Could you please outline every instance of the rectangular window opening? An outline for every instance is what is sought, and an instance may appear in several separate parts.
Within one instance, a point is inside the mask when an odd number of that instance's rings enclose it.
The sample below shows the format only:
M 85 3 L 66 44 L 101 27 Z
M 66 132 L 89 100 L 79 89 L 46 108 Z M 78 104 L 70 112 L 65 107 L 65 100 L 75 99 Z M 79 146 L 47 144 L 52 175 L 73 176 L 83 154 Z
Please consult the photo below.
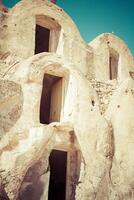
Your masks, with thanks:
M 35 39 L 35 54 L 41 53 L 44 52 L 49 52 L 49 46 L 50 30 L 48 28 L 41 26 L 37 24 L 36 24 Z
M 34 53 L 36 54 L 44 52 L 56 52 L 57 50 L 60 39 L 61 31 L 61 26 L 57 23 L 55 19 L 49 17 L 44 15 L 37 15 L 35 21 L 36 21 L 35 28 L 35 46 Z
M 40 107 L 40 123 L 44 124 L 48 124 L 52 122 L 59 122 L 60 120 L 61 111 L 62 103 L 62 96 L 63 78 L 61 77 L 55 76 L 47 74 L 44 75 L 43 84 L 42 93 Z

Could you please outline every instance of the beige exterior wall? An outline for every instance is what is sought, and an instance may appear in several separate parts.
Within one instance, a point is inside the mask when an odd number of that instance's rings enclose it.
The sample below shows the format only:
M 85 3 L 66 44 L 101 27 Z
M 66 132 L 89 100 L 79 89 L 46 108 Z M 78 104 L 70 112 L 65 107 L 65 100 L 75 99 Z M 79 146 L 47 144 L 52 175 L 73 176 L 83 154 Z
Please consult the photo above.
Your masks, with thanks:
M 0 145 L 0 183 L 11 200 L 17 200 L 23 189 L 24 183 L 23 181 L 27 171 L 38 163 L 43 162 L 44 168 L 44 175 L 40 174 L 39 181 L 42 180 L 44 186 L 44 190 L 40 200 L 47 200 L 50 172 L 48 169 L 48 160 L 50 153 L 53 149 L 61 149 L 68 152 L 66 200 L 134 200 L 133 184 L 134 167 L 133 152 L 134 144 L 133 137 L 134 129 L 133 127 L 134 115 L 133 109 L 134 105 L 134 81 L 132 75 L 134 71 L 133 57 L 124 42 L 112 34 L 106 33 L 99 36 L 88 45 L 82 39 L 76 27 L 68 15 L 59 7 L 45 0 L 23 0 L 12 9 L 2 13 L 1 21 L 2 27 L 0 31 L 1 36 L 0 41 Z M 42 124 L 40 121 L 40 103 L 43 84 L 43 78 L 45 73 L 51 75 L 61 77 L 64 83 L 62 86 L 62 101 L 58 120 L 48 124 Z M 50 48 L 52 52 L 44 52 L 34 55 L 35 41 L 35 20 L 37 15 L 42 17 L 37 19 L 39 25 L 44 23 L 51 31 L 52 36 L 50 42 Z M 111 49 L 118 53 L 119 57 L 118 68 L 118 75 L 117 80 L 109 80 L 109 57 Z M 52 99 L 54 95 L 53 106 L 56 106 L 56 94 L 53 92 Z M 60 31 L 59 36 L 57 33 L 57 26 Z
M 77 69 L 78 69 L 85 75 L 87 74 L 89 69 L 92 64 L 92 50 L 84 41 L 81 37 L 75 25 L 68 15 L 59 7 L 47 1 L 35 0 L 29 0 L 29 3 L 27 3 L 27 0 L 23 0 L 23 1 L 19 3 L 12 9 L 11 9 L 6 17 L 8 18 L 5 24 L 7 25 L 6 34 L 4 30 L 3 40 L 5 44 L 1 44 L 1 51 L 5 52 L 9 51 L 16 54 L 20 57 L 27 58 L 34 55 L 35 43 L 35 33 L 36 17 L 41 15 L 47 17 L 48 22 L 46 22 L 51 28 L 54 26 L 59 25 L 61 28 L 59 35 L 59 39 L 57 48 L 55 53 L 63 56 L 71 62 L 73 62 Z M 19 49 L 18 47 L 16 44 L 19 44 Z M 81 59 L 82 56 L 85 59 Z
M 104 33 L 89 43 L 90 46 L 92 46 L 94 54 L 94 68 L 95 72 L 94 72 L 96 79 L 103 81 L 105 81 L 109 80 L 109 58 L 110 50 L 111 48 L 116 51 L 119 55 L 118 70 L 118 80 L 121 81 L 122 81 L 129 77 L 129 71 L 134 71 L 134 64 L 133 57 L 130 51 L 126 45 L 123 41 L 113 34 L 108 33 Z

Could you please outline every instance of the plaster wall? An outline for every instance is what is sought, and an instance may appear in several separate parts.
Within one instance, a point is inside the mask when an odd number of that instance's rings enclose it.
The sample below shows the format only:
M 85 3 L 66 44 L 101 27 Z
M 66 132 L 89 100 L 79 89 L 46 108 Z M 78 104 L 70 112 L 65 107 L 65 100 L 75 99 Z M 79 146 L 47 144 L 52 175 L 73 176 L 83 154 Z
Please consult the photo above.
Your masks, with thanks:
M 133 58 L 129 50 L 121 40 L 112 34 L 107 33 L 99 36 L 88 45 L 82 39 L 77 29 L 71 19 L 60 8 L 45 0 L 23 0 L 12 9 L 2 13 L 1 19 L 2 26 L 0 30 L 1 35 L 0 44 L 0 132 L 0 172 L 1 184 L 8 196 L 10 200 L 16 200 L 21 192 L 24 178 L 29 168 L 30 168 L 43 159 L 44 165 L 44 174 L 40 178 L 46 188 L 40 200 L 47 199 L 48 185 L 49 178 L 48 161 L 50 153 L 54 148 L 63 149 L 73 154 L 74 150 L 78 151 L 82 157 L 78 161 L 79 165 L 76 171 L 79 172 L 76 179 L 74 174 L 69 174 L 67 178 L 68 182 L 69 200 L 134 200 L 134 194 L 133 187 L 134 183 L 133 176 L 134 163 L 132 155 L 133 149 L 133 124 L 134 118 L 133 113 L 134 97 L 134 91 L 133 76 L 130 77 L 130 72 L 134 72 Z M 56 76 L 62 77 L 64 84 L 61 110 L 59 122 L 55 122 L 48 124 L 44 124 L 40 123 L 40 102 L 43 83 L 43 78 L 45 73 Z M 47 26 L 57 26 L 61 28 L 58 46 L 55 52 L 43 52 L 34 56 L 35 30 L 35 15 L 45 15 L 49 20 Z M 118 76 L 117 80 L 109 80 L 109 49 L 114 49 L 119 55 Z M 68 171 L 71 171 L 71 164 L 74 169 L 77 160 L 71 163 Z
M 116 51 L 119 55 L 118 70 L 118 76 L 117 78 L 120 82 L 124 80 L 129 77 L 129 71 L 134 71 L 134 64 L 133 57 L 130 51 L 123 41 L 113 34 L 108 33 L 104 33 L 89 43 L 90 46 L 92 46 L 94 53 L 94 65 L 95 75 L 96 79 L 106 81 L 110 79 L 109 66 L 110 48 L 111 48 Z
M 68 15 L 59 7 L 45 0 L 45 1 L 38 0 L 38 1 L 34 0 L 30 0 L 28 4 L 26 0 L 24 0 L 19 3 L 6 14 L 5 15 L 8 19 L 4 22 L 6 26 L 6 30 L 7 31 L 3 30 L 4 33 L 3 38 L 5 42 L 1 41 L 1 51 L 4 52 L 10 51 L 11 52 L 17 54 L 18 57 L 27 58 L 34 55 L 35 45 L 35 34 L 36 16 L 42 15 L 47 17 L 49 21 L 48 24 L 51 24 L 62 27 L 59 30 L 59 40 L 58 45 L 55 51 L 55 53 L 59 54 L 63 56 L 71 62 L 75 64 L 76 68 L 80 70 L 85 76 L 91 68 L 93 60 L 92 55 L 92 48 L 87 45 L 83 40 L 80 35 L 75 25 Z M 18 48 L 16 44 L 19 44 L 19 50 Z M 83 58 L 85 59 L 81 59 L 81 55 Z

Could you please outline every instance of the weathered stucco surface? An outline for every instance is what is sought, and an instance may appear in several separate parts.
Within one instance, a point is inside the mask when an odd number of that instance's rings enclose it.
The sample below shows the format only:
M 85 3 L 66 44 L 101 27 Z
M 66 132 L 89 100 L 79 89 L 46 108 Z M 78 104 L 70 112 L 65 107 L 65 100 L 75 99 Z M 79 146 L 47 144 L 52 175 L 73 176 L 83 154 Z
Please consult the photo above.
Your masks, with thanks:
M 125 43 L 114 35 L 109 33 L 102 34 L 90 43 L 86 44 L 81 37 L 75 25 L 67 14 L 59 7 L 45 0 L 23 0 L 12 9 L 8 10 L 1 6 L 0 20 L 1 25 L 0 30 L 0 188 L 0 195 L 6 199 L 15 200 L 48 200 L 48 193 L 50 173 L 49 164 L 49 157 L 52 150 L 55 149 L 66 151 L 68 155 L 66 189 L 66 200 L 134 200 L 134 158 L 133 154 L 134 146 L 134 82 L 133 78 L 134 70 L 134 59 Z M 40 123 L 40 105 L 44 83 L 44 74 L 62 78 L 62 100 L 60 108 L 60 119 L 47 124 Z M 57 41 L 49 52 L 44 52 L 34 55 L 35 45 L 35 18 L 38 16 L 46 16 L 40 18 L 40 24 L 44 22 L 46 26 L 56 33 L 58 27 L 60 27 L 59 37 L 52 37 Z M 119 58 L 117 75 L 116 79 L 110 80 L 110 54 L 111 50 L 117 52 Z M 59 108 L 58 98 L 60 94 L 59 92 L 53 101 L 57 103 L 55 109 Z M 30 198 L 27 188 L 31 190 Z M 45 86 L 45 90 L 50 89 Z
M 93 47 L 94 57 L 94 59 L 95 75 L 98 80 L 105 81 L 109 80 L 109 59 L 110 49 L 112 49 L 118 53 L 119 54 L 118 69 L 118 80 L 119 82 L 129 77 L 129 73 L 132 69 L 133 72 L 134 61 L 133 57 L 130 51 L 126 45 L 123 41 L 113 34 L 107 33 L 103 33 L 105 34 L 102 34 L 89 43 L 90 44 L 88 45 Z

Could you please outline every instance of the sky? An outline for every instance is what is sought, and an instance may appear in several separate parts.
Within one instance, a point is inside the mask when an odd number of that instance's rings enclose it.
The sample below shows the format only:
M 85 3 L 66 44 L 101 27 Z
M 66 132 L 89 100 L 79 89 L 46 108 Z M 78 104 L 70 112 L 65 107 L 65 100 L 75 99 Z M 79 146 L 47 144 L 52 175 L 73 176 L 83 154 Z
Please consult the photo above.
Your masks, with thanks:
M 87 43 L 91 41 L 96 37 L 102 33 L 107 32 L 113 33 L 119 37 L 124 40 L 124 41 L 128 46 L 133 54 L 134 54 L 134 0 L 57 0 L 57 4 L 61 7 L 71 16 L 73 20 L 76 24 L 82 36 Z M 20 0 L 2 0 L 6 7 L 11 7 L 19 1 Z

